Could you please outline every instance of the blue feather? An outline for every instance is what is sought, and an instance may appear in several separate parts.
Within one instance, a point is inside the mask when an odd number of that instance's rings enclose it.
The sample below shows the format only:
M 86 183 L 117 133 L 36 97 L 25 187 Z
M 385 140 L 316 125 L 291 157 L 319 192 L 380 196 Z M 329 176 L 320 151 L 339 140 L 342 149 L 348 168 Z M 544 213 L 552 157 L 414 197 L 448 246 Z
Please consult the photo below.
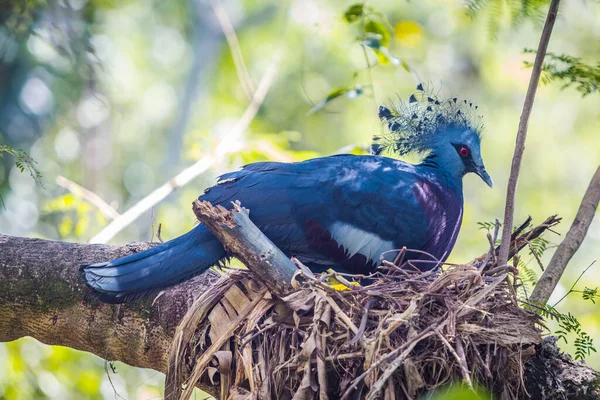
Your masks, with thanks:
M 145 251 L 107 262 L 85 265 L 80 268 L 81 273 L 88 286 L 96 291 L 101 301 L 109 303 L 119 303 L 124 302 L 159 291 L 164 288 L 178 283 L 202 272 L 224 259 L 226 254 L 221 244 L 202 224 L 186 234 Z
M 421 93 L 413 96 L 409 105 L 390 109 L 385 107 L 379 108 L 379 116 L 390 125 L 390 133 L 377 138 L 372 152 L 378 154 L 387 149 L 402 154 L 412 151 L 426 153 L 424 160 L 418 166 L 378 155 L 365 156 L 341 155 L 319 158 L 296 163 L 262 162 L 248 165 L 237 171 L 220 176 L 216 185 L 206 190 L 198 199 L 229 208 L 236 199 L 250 211 L 250 218 L 267 237 L 287 255 L 297 257 L 317 273 L 333 267 L 340 271 L 367 274 L 374 271 L 382 254 L 391 259 L 394 254 L 388 251 L 404 247 L 427 252 L 441 263 L 448 257 L 456 241 L 463 214 L 462 177 L 469 172 L 475 172 L 491 186 L 491 179 L 483 166 L 480 150 L 480 129 L 470 114 L 460 108 L 464 103 L 455 99 L 443 100 L 421 89 Z M 116 303 L 133 300 L 194 276 L 223 261 L 229 256 L 219 242 L 202 224 L 186 234 L 149 250 L 112 261 L 82 266 L 82 277 L 104 302 Z M 425 261 L 430 258 L 419 252 L 409 252 L 407 258 L 424 271 L 436 266 Z

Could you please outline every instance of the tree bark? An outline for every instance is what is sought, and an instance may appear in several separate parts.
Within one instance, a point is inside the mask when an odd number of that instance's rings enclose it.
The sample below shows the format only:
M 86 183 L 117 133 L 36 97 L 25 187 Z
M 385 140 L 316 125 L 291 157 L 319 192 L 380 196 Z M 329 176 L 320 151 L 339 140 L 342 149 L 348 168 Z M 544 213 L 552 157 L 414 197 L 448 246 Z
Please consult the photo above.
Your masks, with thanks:
M 291 282 L 298 269 L 290 259 L 267 238 L 252 222 L 249 217 L 249 212 L 238 203 L 234 203 L 234 207 L 231 212 L 221 206 L 214 207 L 210 202 L 195 200 L 193 204 L 193 210 L 199 221 L 209 228 L 224 246 L 228 253 L 236 256 L 253 274 L 257 278 L 265 284 L 273 294 L 280 296 L 291 290 Z
M 69 243 L 0 235 L 0 342 L 6 342 L 29 336 L 49 345 L 59 345 L 90 352 L 104 359 L 123 362 L 136 367 L 149 368 L 166 373 L 169 349 L 177 326 L 196 297 L 219 279 L 217 272 L 210 271 L 164 291 L 153 299 L 148 299 L 130 304 L 110 305 L 100 303 L 85 286 L 79 275 L 79 265 L 114 259 L 149 248 L 153 244 L 133 243 L 121 246 Z M 214 392 L 213 387 L 200 387 L 204 390 Z
M 581 202 L 575 218 L 563 241 L 559 245 L 548 265 L 535 287 L 529 301 L 540 304 L 546 304 L 553 292 L 565 271 L 569 262 L 578 249 L 585 238 L 588 230 L 593 220 L 600 201 L 600 167 L 598 167 L 591 181 Z

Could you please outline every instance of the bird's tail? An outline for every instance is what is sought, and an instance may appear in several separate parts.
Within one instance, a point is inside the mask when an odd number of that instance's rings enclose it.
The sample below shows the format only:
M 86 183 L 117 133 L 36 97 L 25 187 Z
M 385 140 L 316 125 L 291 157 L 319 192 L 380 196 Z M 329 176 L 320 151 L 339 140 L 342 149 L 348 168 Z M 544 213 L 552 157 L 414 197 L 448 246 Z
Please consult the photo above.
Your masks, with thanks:
M 84 265 L 80 268 L 81 274 L 86 284 L 97 293 L 101 301 L 108 303 L 124 303 L 156 292 L 161 289 L 178 283 L 206 270 L 227 256 L 222 245 L 208 230 L 204 225 L 200 225 L 184 235 L 147 250 L 108 262 Z

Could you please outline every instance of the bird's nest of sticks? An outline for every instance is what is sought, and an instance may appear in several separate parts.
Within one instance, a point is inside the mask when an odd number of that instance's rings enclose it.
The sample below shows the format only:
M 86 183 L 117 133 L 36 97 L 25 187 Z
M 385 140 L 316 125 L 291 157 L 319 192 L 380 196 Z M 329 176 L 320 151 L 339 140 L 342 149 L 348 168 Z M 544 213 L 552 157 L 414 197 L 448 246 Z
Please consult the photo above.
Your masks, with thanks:
M 335 290 L 326 283 L 326 276 L 316 277 L 305 268 L 297 277 L 294 291 L 282 298 L 275 297 L 247 271 L 237 270 L 226 274 L 210 291 L 203 294 L 195 301 L 177 330 L 171 352 L 165 392 L 166 398 L 189 398 L 194 387 L 202 382 L 220 386 L 219 395 L 221 399 L 360 399 L 416 399 L 450 383 L 459 381 L 468 386 L 482 386 L 503 399 L 519 398 L 524 396 L 523 366 L 525 361 L 535 353 L 534 346 L 541 341 L 540 317 L 521 307 L 517 293 L 520 282 L 516 268 L 496 265 L 495 252 L 492 247 L 486 254 L 466 265 L 447 266 L 436 272 L 422 272 L 405 265 L 401 269 L 402 250 L 395 263 L 383 262 L 378 273 L 360 288 L 349 284 L 346 291 Z M 539 226 L 528 230 L 529 222 L 513 234 L 512 255 L 516 253 L 544 231 L 559 221 L 552 217 Z M 344 285 L 345 279 L 337 275 L 337 280 Z

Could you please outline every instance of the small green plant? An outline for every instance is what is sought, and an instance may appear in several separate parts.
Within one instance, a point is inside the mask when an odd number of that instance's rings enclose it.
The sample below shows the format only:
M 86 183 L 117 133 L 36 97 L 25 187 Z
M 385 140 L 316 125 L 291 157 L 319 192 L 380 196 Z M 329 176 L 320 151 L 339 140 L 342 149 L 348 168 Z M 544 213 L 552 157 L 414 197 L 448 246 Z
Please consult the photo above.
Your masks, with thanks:
M 596 263 L 594 262 L 585 269 L 574 283 L 569 291 L 555 305 L 536 305 L 539 314 L 545 319 L 553 320 L 558 323 L 558 329 L 553 333 L 567 344 L 569 335 L 574 334 L 575 359 L 583 359 L 596 351 L 592 338 L 582 328 L 581 324 L 573 314 L 569 313 L 563 314 L 555 308 L 568 295 L 574 293 L 581 293 L 583 300 L 588 300 L 593 302 L 600 297 L 597 287 L 593 289 L 586 287 L 581 291 L 574 288 L 584 274 Z M 519 274 L 516 279 L 522 282 L 518 287 L 518 299 L 528 304 L 528 293 L 534 288 L 538 281 L 538 274 L 532 269 L 528 265 L 534 258 L 543 270 L 540 259 L 551 246 L 549 241 L 545 237 L 541 236 L 529 242 L 529 254 L 533 256 L 527 263 L 523 259 L 519 257 L 517 266 Z M 477 222 L 479 229 L 485 230 L 489 233 L 496 229 L 497 222 L 487 221 L 485 222 Z
M 596 352 L 593 341 L 589 334 L 583 330 L 579 320 L 569 312 L 565 314 L 558 311 L 555 307 L 570 294 L 575 293 L 581 293 L 583 300 L 588 300 L 594 303 L 598 296 L 597 292 L 598 288 L 592 289 L 585 287 L 583 291 L 577 290 L 574 288 L 583 276 L 595 263 L 595 260 L 582 272 L 566 294 L 553 305 L 547 304 L 539 307 L 539 313 L 544 318 L 556 321 L 560 327 L 555 333 L 559 339 L 563 339 L 565 343 L 568 343 L 567 338 L 568 334 L 575 334 L 576 336 L 574 343 L 575 349 L 575 359 L 583 359 L 588 356 L 593 352 Z
M 402 32 L 398 27 L 394 28 L 386 16 L 382 13 L 376 11 L 373 7 L 367 6 L 362 3 L 357 3 L 348 7 L 342 17 L 344 21 L 356 27 L 358 32 L 356 38 L 356 42 L 362 46 L 367 66 L 366 71 L 370 71 L 371 69 L 380 65 L 391 65 L 397 67 L 401 67 L 408 72 L 412 72 L 410 67 L 405 61 L 394 55 L 390 49 L 394 37 L 400 37 Z M 356 83 L 345 87 L 335 88 L 331 90 L 324 100 L 317 104 L 309 111 L 309 115 L 321 110 L 334 100 L 344 97 L 351 99 L 355 99 L 365 93 L 365 89 L 373 87 L 369 84 Z M 373 65 L 369 59 L 369 51 L 377 57 L 377 61 Z M 355 78 L 360 75 L 360 70 L 354 73 Z M 413 23 L 414 27 L 419 25 Z M 372 80 L 369 75 L 370 82 Z
M 485 14 L 487 18 L 488 31 L 491 38 L 496 38 L 501 28 L 508 27 L 517 27 L 529 20 L 539 24 L 542 23 L 546 14 L 544 8 L 550 1 L 546 0 L 465 0 L 464 4 L 468 13 L 472 18 L 481 14 Z
M 595 65 L 589 65 L 582 62 L 581 58 L 563 54 L 559 55 L 549 52 L 546 55 L 547 62 L 543 64 L 541 77 L 542 83 L 546 84 L 559 79 L 563 84 L 562 89 L 569 87 L 574 86 L 584 96 L 594 93 L 600 93 L 600 61 Z M 529 54 L 535 54 L 537 50 L 531 49 L 524 49 L 524 53 Z M 524 61 L 525 66 L 531 68 L 534 64 L 529 61 Z
M 532 289 L 537 283 L 539 279 L 537 273 L 533 269 L 529 268 L 527 264 L 520 259 L 518 265 L 519 275 L 522 280 L 527 286 L 527 287 Z
M 480 230 L 492 231 L 496 228 L 495 227 L 497 223 L 500 228 L 502 224 L 500 222 L 496 221 L 485 221 L 483 222 L 477 222 L 477 226 L 478 225 Z
M 600 297 L 598 293 L 598 287 L 597 287 L 593 289 L 587 287 L 586 286 L 582 292 L 582 299 L 590 301 L 595 304 L 595 302 L 596 298 Z
M 538 258 L 542 257 L 545 252 L 548 248 L 550 243 L 547 239 L 542 236 L 539 237 L 531 241 L 529 245 L 529 253 L 532 255 L 536 256 Z
M 569 334 L 575 334 L 576 336 L 574 343 L 575 349 L 575 360 L 582 359 L 597 351 L 594 346 L 592 339 L 587 332 L 583 331 L 581 324 L 570 312 L 565 314 L 561 313 L 554 306 L 546 305 L 539 308 L 540 315 L 546 319 L 554 320 L 558 323 L 559 327 L 554 333 L 558 338 L 563 340 L 566 344 L 568 342 L 567 338 Z
M 42 176 L 41 174 L 35 165 L 36 161 L 31 158 L 28 153 L 22 150 L 11 147 L 6 145 L 0 144 L 0 158 L 4 157 L 4 153 L 11 155 L 15 158 L 15 165 L 22 173 L 26 171 L 29 173 L 36 182 L 38 184 L 43 187 Z

